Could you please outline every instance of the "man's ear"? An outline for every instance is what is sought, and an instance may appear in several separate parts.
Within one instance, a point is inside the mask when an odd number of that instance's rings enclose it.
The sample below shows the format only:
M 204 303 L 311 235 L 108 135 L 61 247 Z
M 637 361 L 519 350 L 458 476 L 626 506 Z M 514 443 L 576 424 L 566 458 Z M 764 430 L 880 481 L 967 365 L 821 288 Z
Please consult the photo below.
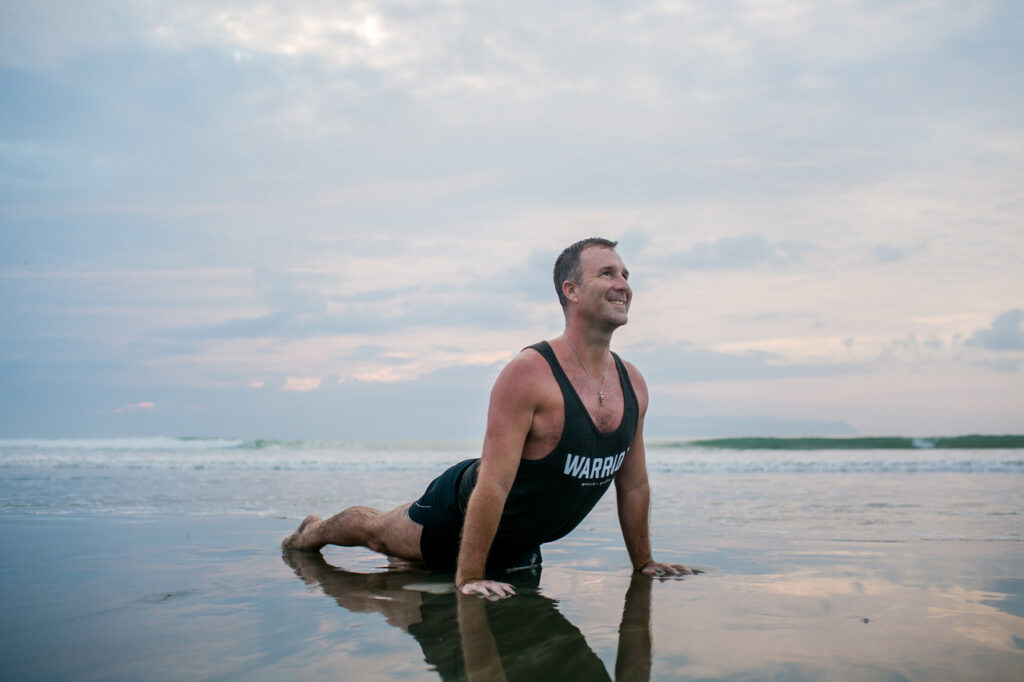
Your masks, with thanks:
M 562 284 L 562 292 L 566 299 L 575 303 L 578 299 L 577 292 L 578 285 L 570 280 L 565 280 Z

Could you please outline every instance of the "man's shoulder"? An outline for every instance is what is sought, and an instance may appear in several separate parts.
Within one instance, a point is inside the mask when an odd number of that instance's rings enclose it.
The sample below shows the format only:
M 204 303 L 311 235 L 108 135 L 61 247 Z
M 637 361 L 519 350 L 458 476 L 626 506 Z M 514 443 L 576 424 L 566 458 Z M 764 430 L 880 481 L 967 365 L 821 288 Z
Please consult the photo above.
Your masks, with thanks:
M 620 357 L 626 370 L 632 386 L 638 397 L 641 401 L 642 406 L 646 405 L 648 391 L 646 382 L 641 372 L 630 362 Z
M 619 357 L 631 378 L 635 378 L 643 380 L 643 376 L 639 369 L 635 365 L 629 361 L 619 356 Z
M 510 360 L 501 373 L 532 379 L 538 379 L 545 376 L 553 378 L 551 368 L 548 362 L 537 348 L 530 346 L 525 348 Z
M 509 361 L 501 371 L 494 385 L 494 389 L 503 393 L 513 394 L 522 398 L 530 397 L 537 399 L 549 393 L 553 389 L 557 390 L 557 384 L 549 364 L 541 354 L 535 349 L 529 347 L 524 349 Z

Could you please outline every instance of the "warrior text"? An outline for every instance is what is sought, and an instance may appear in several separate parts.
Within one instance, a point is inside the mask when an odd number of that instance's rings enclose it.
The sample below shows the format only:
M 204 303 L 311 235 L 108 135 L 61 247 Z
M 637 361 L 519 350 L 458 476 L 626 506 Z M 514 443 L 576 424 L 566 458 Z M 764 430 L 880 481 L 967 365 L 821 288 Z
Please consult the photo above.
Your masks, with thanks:
M 564 474 L 581 479 L 590 479 L 605 478 L 614 474 L 620 467 L 626 455 L 626 450 L 617 455 L 601 458 L 589 458 L 568 453 L 566 457 Z

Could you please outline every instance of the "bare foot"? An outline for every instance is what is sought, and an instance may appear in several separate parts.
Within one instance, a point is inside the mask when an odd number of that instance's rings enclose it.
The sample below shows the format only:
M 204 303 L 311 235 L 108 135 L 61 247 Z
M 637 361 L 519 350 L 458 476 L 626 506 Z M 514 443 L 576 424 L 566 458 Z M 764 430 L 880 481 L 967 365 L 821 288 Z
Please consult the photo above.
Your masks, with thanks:
M 312 537 L 317 525 L 321 522 L 321 517 L 312 513 L 302 521 L 297 530 L 283 540 L 280 546 L 285 549 L 295 549 L 319 551 L 325 544 L 318 542 Z

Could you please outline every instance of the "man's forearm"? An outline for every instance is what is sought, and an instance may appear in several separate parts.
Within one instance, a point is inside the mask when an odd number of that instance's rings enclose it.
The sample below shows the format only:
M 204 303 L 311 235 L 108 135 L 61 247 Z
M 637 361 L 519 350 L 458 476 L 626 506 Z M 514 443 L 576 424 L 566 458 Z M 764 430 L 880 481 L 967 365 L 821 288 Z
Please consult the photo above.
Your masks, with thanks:
M 479 481 L 469 501 L 462 533 L 456 576 L 456 584 L 460 585 L 469 580 L 484 578 L 487 559 L 501 516 L 507 494 L 495 486 L 487 486 Z
M 485 612 L 485 602 L 475 597 L 469 597 L 458 594 L 457 599 L 457 620 L 462 643 L 462 652 L 465 663 L 466 679 L 470 682 L 481 680 L 488 682 L 498 682 L 506 679 L 495 639 L 491 631 Z
M 650 543 L 649 524 L 650 496 L 649 484 L 645 482 L 640 485 L 625 491 L 617 490 L 617 503 L 620 525 L 627 551 L 635 570 L 639 570 L 652 560 Z

